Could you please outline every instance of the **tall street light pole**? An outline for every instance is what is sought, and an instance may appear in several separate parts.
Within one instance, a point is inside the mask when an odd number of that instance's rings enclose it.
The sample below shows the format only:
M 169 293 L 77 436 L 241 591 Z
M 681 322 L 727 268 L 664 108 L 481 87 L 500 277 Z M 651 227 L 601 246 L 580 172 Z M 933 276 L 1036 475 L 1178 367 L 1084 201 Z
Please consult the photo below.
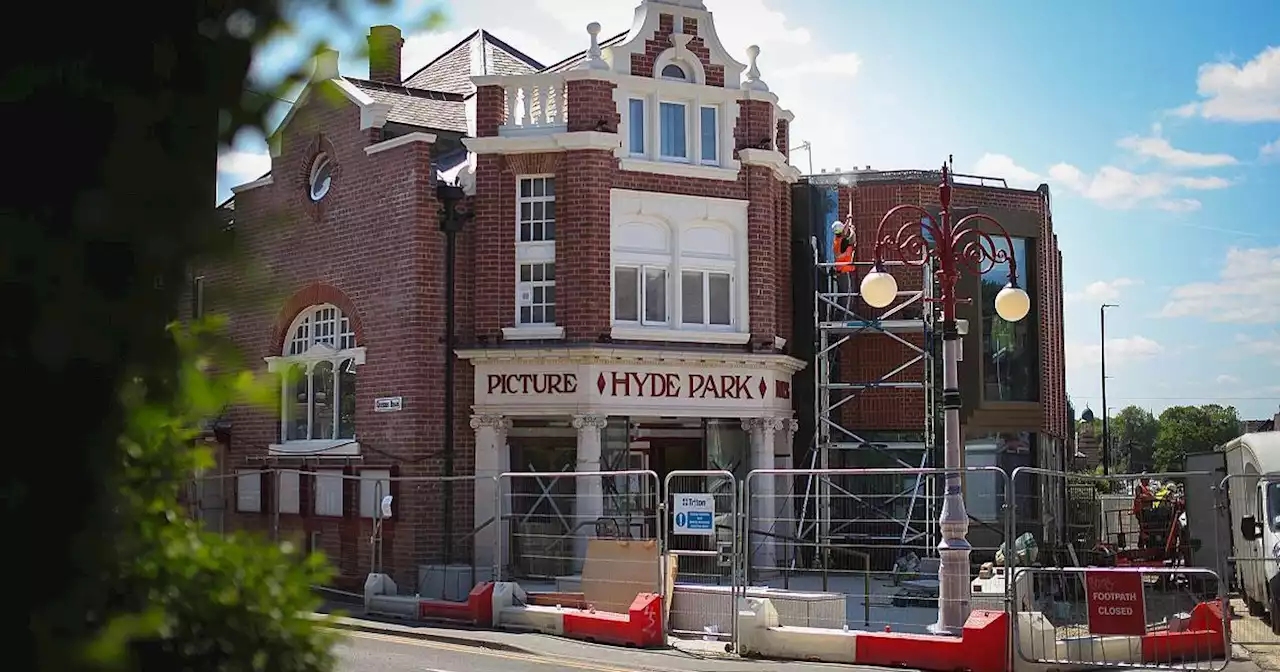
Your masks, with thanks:
M 989 216 L 975 212 L 953 222 L 951 208 L 952 187 L 949 166 L 943 163 L 939 188 L 940 208 L 937 218 L 920 206 L 905 203 L 889 210 L 880 221 L 874 240 L 874 269 L 861 281 L 861 297 L 873 308 L 885 308 L 895 301 L 899 289 L 895 278 L 883 268 L 886 248 L 911 266 L 923 266 L 931 259 L 935 262 L 942 306 L 943 344 L 943 391 L 946 485 L 940 521 L 939 619 L 933 630 L 938 633 L 959 634 L 969 613 L 971 593 L 970 545 L 966 540 L 969 524 L 962 493 L 962 442 L 960 422 L 961 397 L 958 385 L 958 365 L 961 344 L 956 315 L 957 297 L 956 288 L 962 267 L 979 276 L 1004 262 L 1009 264 L 1009 281 L 995 298 L 995 309 L 1001 318 L 1012 323 L 1023 319 L 1030 310 L 1030 297 L 1019 285 L 1012 240 L 1000 222 Z M 903 221 L 907 222 L 895 231 L 886 230 L 892 220 Z M 996 238 L 1003 238 L 1006 250 L 997 249 Z
M 1102 459 L 1103 475 L 1109 475 L 1111 470 L 1111 456 L 1108 418 L 1109 414 L 1107 406 L 1106 391 L 1107 380 L 1105 348 L 1106 344 L 1106 309 L 1119 306 L 1116 304 L 1102 303 L 1100 307 L 1100 343 L 1101 365 L 1101 405 L 1103 409 L 1102 418 Z

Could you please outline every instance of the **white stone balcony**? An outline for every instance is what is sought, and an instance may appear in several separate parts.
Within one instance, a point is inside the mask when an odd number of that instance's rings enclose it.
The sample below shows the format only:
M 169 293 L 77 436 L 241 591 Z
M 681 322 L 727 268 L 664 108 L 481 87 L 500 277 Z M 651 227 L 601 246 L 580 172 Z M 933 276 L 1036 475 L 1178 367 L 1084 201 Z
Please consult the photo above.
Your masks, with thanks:
M 513 137 L 561 133 L 567 131 L 567 111 L 568 105 L 567 86 L 563 73 L 541 73 L 532 75 L 510 76 L 489 76 L 472 78 L 476 86 L 497 85 L 503 87 L 505 94 L 505 119 L 499 128 L 499 136 Z

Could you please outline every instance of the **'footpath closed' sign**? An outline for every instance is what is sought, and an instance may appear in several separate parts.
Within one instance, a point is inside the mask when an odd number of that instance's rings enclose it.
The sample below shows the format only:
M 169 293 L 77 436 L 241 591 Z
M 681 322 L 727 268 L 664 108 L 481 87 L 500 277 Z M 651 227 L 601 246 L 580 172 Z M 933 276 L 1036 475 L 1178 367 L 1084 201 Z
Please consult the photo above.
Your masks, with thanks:
M 1085 586 L 1087 594 L 1088 622 L 1090 633 L 1096 635 L 1121 635 L 1140 636 L 1146 634 L 1145 605 L 1142 574 L 1138 571 L 1114 570 L 1094 570 L 1085 572 Z

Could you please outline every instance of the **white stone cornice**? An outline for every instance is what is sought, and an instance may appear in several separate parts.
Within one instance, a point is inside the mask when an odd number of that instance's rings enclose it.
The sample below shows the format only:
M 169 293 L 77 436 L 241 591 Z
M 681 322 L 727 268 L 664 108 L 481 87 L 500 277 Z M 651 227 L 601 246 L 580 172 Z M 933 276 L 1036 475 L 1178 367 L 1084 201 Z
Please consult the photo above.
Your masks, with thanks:
M 789 373 L 794 373 L 804 369 L 807 363 L 793 357 L 774 353 L 761 354 L 726 351 L 682 351 L 678 350 L 613 348 L 602 346 L 578 347 L 518 348 L 507 347 L 460 349 L 456 351 L 457 357 L 474 363 L 547 364 L 560 364 L 564 363 L 620 365 L 639 364 L 707 365 L 730 368 L 735 367 L 759 368 Z
M 463 143 L 469 151 L 479 154 L 517 154 L 555 152 L 577 150 L 594 150 L 613 151 L 621 146 L 621 138 L 618 134 L 596 131 L 569 131 L 540 135 L 498 136 L 489 136 L 477 138 L 464 138 Z
M 770 168 L 779 179 L 789 183 L 795 183 L 800 178 L 800 171 L 788 163 L 786 156 L 777 150 L 767 149 L 741 149 L 739 153 L 740 164 L 762 166 Z

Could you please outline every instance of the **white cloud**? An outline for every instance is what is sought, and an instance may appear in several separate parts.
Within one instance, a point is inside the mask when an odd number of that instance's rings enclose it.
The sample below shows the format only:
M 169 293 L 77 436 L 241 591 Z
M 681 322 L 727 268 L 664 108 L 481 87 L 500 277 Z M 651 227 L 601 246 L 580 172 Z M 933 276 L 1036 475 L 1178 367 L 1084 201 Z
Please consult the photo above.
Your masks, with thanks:
M 1272 359 L 1275 363 L 1280 364 L 1280 332 L 1269 338 L 1254 338 L 1241 334 L 1237 335 L 1235 341 L 1238 350 L 1242 351 L 1247 355 L 1263 357 L 1265 359 Z
M 1223 374 L 1216 377 L 1215 382 L 1219 385 L 1236 385 L 1240 383 L 1241 379 L 1235 376 L 1227 374 Z
M 1107 341 L 1107 349 L 1108 365 L 1117 365 L 1149 359 L 1162 354 L 1165 350 L 1164 346 L 1154 340 L 1138 335 L 1132 337 L 1111 339 Z M 1101 347 L 1096 344 L 1085 345 L 1079 344 L 1068 344 L 1066 348 L 1067 366 L 1071 368 L 1091 368 L 1099 365 L 1101 361 Z
M 1224 153 L 1199 153 L 1174 148 L 1167 139 L 1161 137 L 1161 127 L 1156 123 L 1150 136 L 1129 136 L 1118 141 L 1117 145 L 1144 157 L 1156 159 L 1171 167 L 1180 168 L 1207 168 L 1234 165 L 1239 162 L 1232 156 Z
M 1124 210 L 1147 206 L 1152 206 L 1169 211 L 1180 212 L 1197 209 L 1200 205 L 1199 201 L 1182 197 L 1169 197 L 1177 189 L 1198 190 L 1217 190 L 1231 185 L 1229 181 L 1219 177 L 1191 177 L 1173 176 L 1161 173 L 1136 173 L 1109 165 L 1101 167 L 1095 174 L 1090 175 L 1070 164 L 1060 163 L 1049 168 L 1049 177 L 1058 184 L 1107 208 Z
M 1100 280 L 1086 285 L 1084 289 L 1067 295 L 1068 300 L 1086 300 L 1092 302 L 1107 302 L 1116 300 L 1120 297 L 1122 288 L 1140 285 L 1141 281 L 1125 277 L 1121 277 L 1108 282 Z
M 1174 288 L 1161 313 L 1165 317 L 1195 317 L 1215 322 L 1253 324 L 1280 324 L 1280 247 L 1262 248 L 1232 248 L 1227 252 L 1220 278 L 1215 281 L 1194 282 Z
M 1012 186 L 1030 188 L 1035 188 L 1044 181 L 1042 177 L 1033 171 L 1019 165 L 1010 157 L 1003 154 L 985 153 L 974 163 L 973 170 L 974 174 L 985 177 L 1004 178 Z
M 1204 100 L 1184 105 L 1173 112 L 1181 116 L 1200 116 L 1207 119 L 1242 122 L 1280 121 L 1280 46 L 1270 46 L 1240 67 L 1227 61 L 1200 65 L 1197 77 L 1197 92 Z
M 1259 151 L 1260 156 L 1264 158 L 1280 157 L 1280 137 L 1278 139 L 1262 146 Z
M 817 60 L 810 61 L 789 67 L 774 69 L 771 74 L 775 77 L 789 77 L 805 75 L 818 75 L 851 77 L 857 75 L 862 65 L 862 59 L 858 54 L 850 52 L 830 55 Z

